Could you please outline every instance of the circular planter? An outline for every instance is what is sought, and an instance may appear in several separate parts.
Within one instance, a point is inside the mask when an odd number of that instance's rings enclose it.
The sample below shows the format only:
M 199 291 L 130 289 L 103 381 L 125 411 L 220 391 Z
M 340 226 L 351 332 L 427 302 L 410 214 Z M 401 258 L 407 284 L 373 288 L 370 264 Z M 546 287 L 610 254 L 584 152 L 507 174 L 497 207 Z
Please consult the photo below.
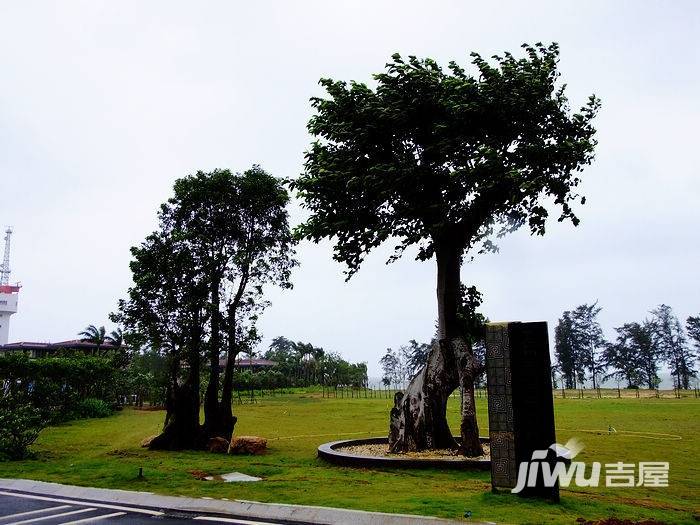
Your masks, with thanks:
M 443 459 L 429 458 L 403 457 L 399 455 L 390 457 L 369 456 L 349 453 L 338 449 L 350 446 L 373 444 L 388 444 L 388 437 L 378 437 L 350 440 L 341 440 L 323 444 L 318 447 L 318 457 L 337 465 L 354 467 L 373 468 L 381 467 L 392 468 L 440 468 L 459 469 L 488 470 L 492 462 L 488 459 L 473 459 L 462 457 L 451 457 Z M 489 443 L 489 438 L 480 437 L 481 443 Z

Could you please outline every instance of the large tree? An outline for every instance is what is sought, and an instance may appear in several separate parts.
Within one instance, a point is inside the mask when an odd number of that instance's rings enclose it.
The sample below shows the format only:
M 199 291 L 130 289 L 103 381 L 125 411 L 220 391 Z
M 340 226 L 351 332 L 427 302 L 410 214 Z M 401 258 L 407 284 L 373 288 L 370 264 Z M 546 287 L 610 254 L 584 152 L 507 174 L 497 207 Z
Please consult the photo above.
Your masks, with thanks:
M 172 223 L 174 234 L 186 240 L 196 257 L 204 279 L 209 284 L 207 355 L 208 359 L 209 379 L 204 401 L 205 429 L 209 437 L 219 436 L 230 438 L 235 422 L 232 412 L 233 368 L 236 356 L 258 338 L 253 324 L 260 310 L 268 304 L 262 299 L 262 285 L 272 283 L 285 287 L 290 286 L 289 277 L 294 264 L 291 235 L 288 223 L 288 194 L 277 179 L 255 165 L 239 175 L 226 170 L 216 170 L 210 173 L 201 172 L 178 180 L 174 187 L 174 195 L 162 208 L 161 214 Z M 226 355 L 226 364 L 221 379 L 219 365 L 221 356 Z
M 270 283 L 289 288 L 290 272 L 296 263 L 287 212 L 288 194 L 279 180 L 255 166 L 240 174 L 218 169 L 210 173 L 201 172 L 176 180 L 173 197 L 160 207 L 158 231 L 139 247 L 133 249 L 134 286 L 129 290 L 129 300 L 120 303 L 121 320 L 127 328 L 146 334 L 148 347 L 164 349 L 171 362 L 171 393 L 168 413 L 177 415 L 183 405 L 175 394 L 187 387 L 187 421 L 199 421 L 199 400 L 200 368 L 209 374 L 204 401 L 205 424 L 195 432 L 192 425 L 171 430 L 173 418 L 167 415 L 165 431 L 151 446 L 161 448 L 196 448 L 212 437 L 231 437 L 236 420 L 232 413 L 233 369 L 236 356 L 242 351 L 249 351 L 258 337 L 255 325 L 258 314 L 268 303 L 262 299 L 263 285 Z M 222 379 L 220 372 L 220 358 L 226 357 Z M 193 328 L 180 320 L 181 315 L 191 322 Z M 196 401 L 196 414 L 192 407 Z
M 527 225 L 533 234 L 544 235 L 548 204 L 560 208 L 559 219 L 579 223 L 571 204 L 581 198 L 575 192 L 581 169 L 592 161 L 595 144 L 592 120 L 600 104 L 594 96 L 573 115 L 558 76 L 559 46 L 525 45 L 523 59 L 507 53 L 489 61 L 472 52 L 473 73 L 451 61 L 446 71 L 431 59 L 393 55 L 384 72 L 374 76 L 375 89 L 363 83 L 321 79 L 329 97 L 311 99 L 316 113 L 309 122 L 308 131 L 317 138 L 306 154 L 305 172 L 292 183 L 311 215 L 297 230 L 299 237 L 315 240 L 333 238 L 335 259 L 348 265 L 348 278 L 357 271 L 367 253 L 387 240 L 397 239 L 395 259 L 409 246 L 416 246 L 418 260 L 437 260 L 438 343 L 433 347 L 427 363 L 428 374 L 418 374 L 394 408 L 403 421 L 395 450 L 409 450 L 455 445 L 445 418 L 447 396 L 460 384 L 463 388 L 462 448 L 467 455 L 481 455 L 473 396 L 473 355 L 459 322 L 460 270 L 464 256 L 478 250 L 494 250 L 492 239 Z

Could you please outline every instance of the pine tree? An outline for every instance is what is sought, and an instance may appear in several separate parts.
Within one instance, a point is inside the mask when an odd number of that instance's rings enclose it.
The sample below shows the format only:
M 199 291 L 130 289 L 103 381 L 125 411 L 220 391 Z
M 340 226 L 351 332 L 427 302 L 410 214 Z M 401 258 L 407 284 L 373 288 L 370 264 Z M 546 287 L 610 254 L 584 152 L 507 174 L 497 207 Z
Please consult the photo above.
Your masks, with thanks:
M 584 304 L 577 307 L 572 313 L 572 328 L 574 348 L 574 353 L 577 357 L 577 374 L 584 377 L 587 371 L 594 389 L 599 387 L 599 378 L 606 368 L 602 356 L 602 350 L 606 345 L 603 335 L 602 329 L 597 319 L 598 314 L 603 309 L 597 306 L 597 302 L 590 305 Z
M 565 311 L 559 320 L 555 329 L 555 355 L 565 388 L 569 389 L 573 389 L 577 387 L 577 371 L 579 368 L 577 365 L 577 357 L 574 350 L 573 331 L 573 323 L 570 311 Z
M 681 324 L 670 306 L 662 304 L 652 311 L 654 331 L 654 343 L 658 350 L 663 355 L 664 359 L 671 369 L 671 374 L 674 378 L 674 387 L 678 389 L 688 389 L 690 385 L 690 377 L 696 377 L 697 373 L 692 364 L 695 359 L 692 351 L 688 348 L 687 339 Z
M 658 368 L 658 355 L 652 343 L 652 331 L 647 322 L 643 325 L 634 322 L 615 328 L 618 337 L 615 342 L 608 343 L 605 347 L 603 358 L 606 366 L 612 369 L 612 373 L 607 375 L 606 379 L 611 377 L 626 381 L 628 388 L 636 388 L 646 382 L 651 390 L 658 384 L 658 377 L 656 373 Z

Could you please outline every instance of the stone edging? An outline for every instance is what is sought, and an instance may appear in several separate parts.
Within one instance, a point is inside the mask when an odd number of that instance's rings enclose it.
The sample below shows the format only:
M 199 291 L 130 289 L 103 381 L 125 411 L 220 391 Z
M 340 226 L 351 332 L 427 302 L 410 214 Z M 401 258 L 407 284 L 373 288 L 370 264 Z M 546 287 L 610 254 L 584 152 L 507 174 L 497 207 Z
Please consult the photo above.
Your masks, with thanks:
M 381 444 L 389 442 L 387 437 L 376 437 L 360 439 L 335 441 L 320 445 L 317 450 L 318 457 L 337 465 L 344 466 L 367 468 L 407 468 L 411 469 L 420 468 L 426 468 L 486 470 L 490 469 L 491 461 L 487 459 L 478 460 L 466 458 L 448 458 L 444 459 L 397 457 L 383 457 L 360 455 L 337 450 L 344 446 L 350 446 L 370 444 Z M 490 439 L 482 437 L 481 442 L 486 443 Z

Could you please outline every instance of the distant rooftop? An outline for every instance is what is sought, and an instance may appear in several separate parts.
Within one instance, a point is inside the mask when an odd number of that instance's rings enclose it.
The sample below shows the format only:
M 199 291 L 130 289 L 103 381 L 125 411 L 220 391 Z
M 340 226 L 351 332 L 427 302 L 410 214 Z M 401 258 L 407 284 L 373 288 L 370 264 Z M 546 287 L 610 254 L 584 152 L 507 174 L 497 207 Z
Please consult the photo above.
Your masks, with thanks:
M 47 342 L 29 342 L 25 341 L 9 343 L 4 345 L 0 345 L 0 352 L 6 351 L 27 350 L 48 350 L 69 349 L 92 350 L 97 350 L 97 344 L 77 339 L 73 340 L 61 341 L 53 343 Z M 114 345 L 107 343 L 100 345 L 100 349 L 109 349 L 116 348 Z

